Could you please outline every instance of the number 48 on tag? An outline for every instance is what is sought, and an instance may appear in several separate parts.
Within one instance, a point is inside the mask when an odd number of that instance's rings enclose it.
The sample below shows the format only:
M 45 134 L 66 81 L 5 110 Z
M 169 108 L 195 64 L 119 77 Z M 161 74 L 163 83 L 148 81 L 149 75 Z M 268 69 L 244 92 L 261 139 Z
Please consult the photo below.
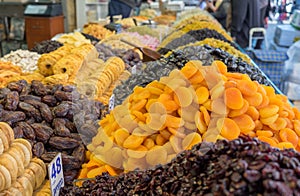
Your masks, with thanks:
M 60 188 L 64 186 L 64 180 L 63 171 L 62 158 L 61 153 L 58 153 L 54 159 L 52 160 L 48 166 L 48 172 L 50 181 L 51 191 L 51 195 L 54 196 L 58 196 L 59 194 Z

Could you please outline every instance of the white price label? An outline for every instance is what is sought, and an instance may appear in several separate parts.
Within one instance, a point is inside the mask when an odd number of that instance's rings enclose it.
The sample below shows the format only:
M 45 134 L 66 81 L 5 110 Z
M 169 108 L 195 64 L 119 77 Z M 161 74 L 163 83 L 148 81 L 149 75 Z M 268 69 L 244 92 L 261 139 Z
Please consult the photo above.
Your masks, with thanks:
M 48 171 L 50 182 L 52 196 L 58 196 L 59 194 L 60 188 L 64 186 L 64 180 L 63 171 L 62 158 L 61 153 L 58 153 L 54 159 L 49 163 L 48 167 Z
M 113 110 L 114 108 L 115 99 L 115 95 L 113 93 L 109 100 L 109 111 Z

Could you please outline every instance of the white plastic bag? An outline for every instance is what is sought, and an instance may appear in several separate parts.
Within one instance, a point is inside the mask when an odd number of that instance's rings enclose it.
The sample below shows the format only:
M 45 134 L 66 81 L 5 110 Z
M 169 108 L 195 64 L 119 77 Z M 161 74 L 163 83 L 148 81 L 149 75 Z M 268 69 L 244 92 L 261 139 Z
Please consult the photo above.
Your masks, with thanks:
M 285 76 L 289 76 L 291 75 L 295 76 L 299 76 L 300 72 L 300 40 L 296 42 L 288 49 L 287 54 L 289 58 L 285 63 Z M 300 80 L 299 83 L 300 85 Z

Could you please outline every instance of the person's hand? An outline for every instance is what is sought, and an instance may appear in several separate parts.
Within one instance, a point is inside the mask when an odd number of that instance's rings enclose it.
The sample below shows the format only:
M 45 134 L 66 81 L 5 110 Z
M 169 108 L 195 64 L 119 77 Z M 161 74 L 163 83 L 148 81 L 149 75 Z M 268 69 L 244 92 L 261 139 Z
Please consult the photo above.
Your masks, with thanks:
M 211 10 L 214 6 L 212 0 L 206 0 L 207 7 L 211 8 Z

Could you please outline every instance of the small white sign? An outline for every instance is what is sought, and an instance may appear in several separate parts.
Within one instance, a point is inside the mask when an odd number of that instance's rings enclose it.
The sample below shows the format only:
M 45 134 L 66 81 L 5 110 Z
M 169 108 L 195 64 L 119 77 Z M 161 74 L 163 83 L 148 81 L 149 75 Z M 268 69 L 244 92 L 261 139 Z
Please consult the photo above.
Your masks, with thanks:
M 48 173 L 50 181 L 51 191 L 51 195 L 54 196 L 59 196 L 59 194 L 60 188 L 64 186 L 64 180 L 63 171 L 62 158 L 61 153 L 58 153 L 54 159 L 49 163 L 48 168 Z
M 113 93 L 109 100 L 109 111 L 113 110 L 114 108 L 115 99 L 115 95 Z
M 134 74 L 138 73 L 137 72 L 137 66 L 135 64 L 131 69 L 131 73 Z

